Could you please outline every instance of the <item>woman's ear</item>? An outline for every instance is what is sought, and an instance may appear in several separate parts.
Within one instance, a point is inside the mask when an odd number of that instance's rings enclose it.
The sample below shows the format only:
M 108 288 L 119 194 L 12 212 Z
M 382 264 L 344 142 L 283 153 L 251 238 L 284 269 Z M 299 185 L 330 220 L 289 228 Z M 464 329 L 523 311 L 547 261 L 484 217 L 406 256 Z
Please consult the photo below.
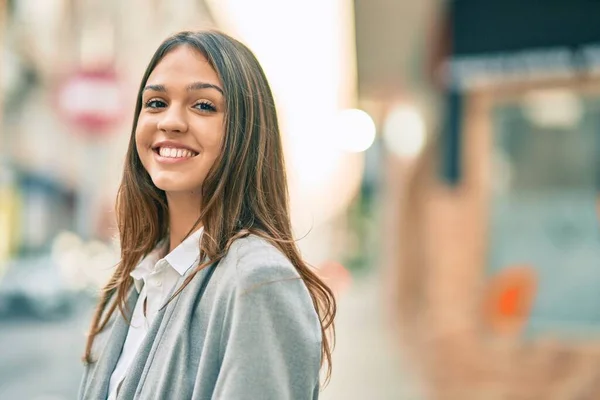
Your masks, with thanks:
M 516 265 L 507 267 L 491 278 L 485 289 L 483 301 L 483 321 L 486 328 L 495 334 L 507 337 L 517 336 L 522 332 L 530 314 L 537 287 L 536 276 L 533 267 L 526 265 Z

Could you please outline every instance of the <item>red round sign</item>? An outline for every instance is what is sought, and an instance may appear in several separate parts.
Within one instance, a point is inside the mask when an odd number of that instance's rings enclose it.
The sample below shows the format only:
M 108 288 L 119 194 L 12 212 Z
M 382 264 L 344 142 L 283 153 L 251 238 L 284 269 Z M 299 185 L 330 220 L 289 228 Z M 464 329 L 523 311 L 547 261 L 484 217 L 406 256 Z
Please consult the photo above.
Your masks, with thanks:
M 125 107 L 125 102 L 122 85 L 113 69 L 81 70 L 67 77 L 65 81 L 59 86 L 57 94 L 57 103 L 60 113 L 68 123 L 86 135 L 97 136 L 107 133 L 118 123 L 123 116 L 123 111 Z

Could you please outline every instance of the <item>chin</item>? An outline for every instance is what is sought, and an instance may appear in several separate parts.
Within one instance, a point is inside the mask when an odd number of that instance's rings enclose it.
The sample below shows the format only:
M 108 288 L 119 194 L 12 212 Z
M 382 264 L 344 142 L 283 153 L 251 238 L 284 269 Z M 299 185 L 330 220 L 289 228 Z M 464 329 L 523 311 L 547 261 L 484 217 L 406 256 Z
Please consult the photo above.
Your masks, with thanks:
M 152 180 L 155 186 L 159 189 L 167 193 L 184 192 L 190 192 L 199 190 L 202 185 L 196 185 L 192 183 L 178 179 L 171 179 L 164 177 L 160 177 L 154 178 L 153 176 Z
M 190 185 L 184 185 L 173 183 L 155 183 L 156 187 L 163 191 L 167 193 L 186 192 L 190 192 L 194 190 L 194 188 L 189 186 Z

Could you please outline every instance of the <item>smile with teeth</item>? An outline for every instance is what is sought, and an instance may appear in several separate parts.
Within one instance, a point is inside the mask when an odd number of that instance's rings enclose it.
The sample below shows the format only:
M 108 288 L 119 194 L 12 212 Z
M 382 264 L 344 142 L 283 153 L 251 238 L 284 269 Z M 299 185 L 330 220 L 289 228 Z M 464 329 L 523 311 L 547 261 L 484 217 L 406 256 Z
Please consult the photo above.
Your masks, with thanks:
M 165 147 L 161 147 L 157 149 L 157 153 L 162 157 L 169 158 L 190 158 L 195 156 L 199 154 L 187 149 Z

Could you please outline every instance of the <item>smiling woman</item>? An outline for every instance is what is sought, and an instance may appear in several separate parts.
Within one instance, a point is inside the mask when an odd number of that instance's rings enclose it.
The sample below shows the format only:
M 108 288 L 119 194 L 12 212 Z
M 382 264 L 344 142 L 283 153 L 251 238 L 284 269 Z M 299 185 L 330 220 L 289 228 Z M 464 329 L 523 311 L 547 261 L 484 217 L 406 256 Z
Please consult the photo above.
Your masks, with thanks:
M 86 364 L 79 399 L 125 399 L 142 398 L 165 399 L 317 399 L 320 390 L 319 369 L 326 362 L 331 370 L 330 332 L 335 314 L 335 302 L 330 290 L 301 258 L 291 232 L 287 185 L 281 140 L 272 93 L 258 61 L 247 47 L 225 34 L 212 32 L 182 32 L 164 41 L 154 55 L 141 82 L 123 177 L 116 204 L 121 245 L 121 260 L 114 275 L 104 290 L 91 326 L 84 357 Z

